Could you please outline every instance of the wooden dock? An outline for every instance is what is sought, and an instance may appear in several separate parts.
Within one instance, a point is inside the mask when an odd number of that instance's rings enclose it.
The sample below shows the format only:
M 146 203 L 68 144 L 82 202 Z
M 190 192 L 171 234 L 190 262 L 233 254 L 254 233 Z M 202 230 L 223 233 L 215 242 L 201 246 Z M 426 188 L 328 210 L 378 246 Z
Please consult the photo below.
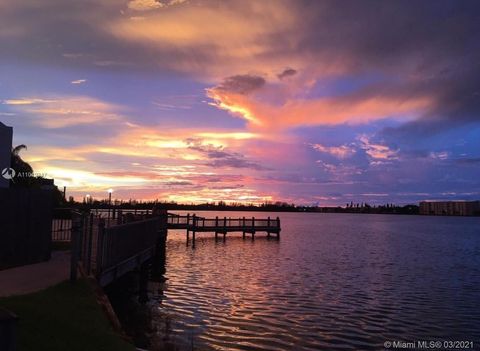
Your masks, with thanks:
M 179 229 L 186 230 L 187 246 L 191 240 L 194 248 L 197 233 L 205 233 L 210 232 L 215 234 L 215 240 L 221 234 L 225 241 L 227 233 L 236 232 L 242 233 L 244 240 L 248 234 L 253 241 L 257 232 L 266 232 L 268 239 L 273 235 L 278 241 L 281 229 L 279 217 L 273 218 L 260 219 L 253 217 L 231 218 L 223 217 L 207 218 L 189 214 L 181 215 L 170 213 L 166 211 L 131 211 L 118 209 L 103 213 L 91 210 L 87 212 L 70 211 L 68 216 L 62 215 L 52 221 L 52 240 L 59 242 L 70 242 L 72 247 L 71 258 L 71 280 L 75 280 L 79 269 L 86 276 L 94 275 L 101 286 L 109 285 L 128 272 L 140 270 L 144 288 L 146 283 L 145 273 L 149 266 L 160 267 L 159 262 L 165 259 L 165 243 L 168 229 Z
M 223 217 L 207 218 L 189 214 L 183 215 L 168 213 L 167 227 L 170 229 L 186 229 L 187 245 L 190 240 L 190 234 L 192 234 L 192 244 L 195 245 L 196 233 L 210 232 L 215 234 L 215 239 L 218 239 L 219 234 L 223 235 L 224 241 L 228 232 L 241 232 L 244 239 L 248 233 L 253 241 L 257 232 L 266 232 L 269 239 L 273 234 L 277 240 L 280 238 L 280 233 L 281 229 L 279 216 L 274 219 L 269 218 L 264 219 L 260 219 L 253 217 L 249 218 L 245 217 L 237 218 Z

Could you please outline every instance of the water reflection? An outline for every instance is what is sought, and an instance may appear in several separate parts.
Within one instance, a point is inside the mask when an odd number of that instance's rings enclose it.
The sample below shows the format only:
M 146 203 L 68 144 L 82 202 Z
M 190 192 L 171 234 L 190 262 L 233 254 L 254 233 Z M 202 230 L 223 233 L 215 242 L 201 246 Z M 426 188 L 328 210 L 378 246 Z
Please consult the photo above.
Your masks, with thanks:
M 167 246 L 166 282 L 161 285 L 163 295 L 152 304 L 157 306 L 153 318 L 159 331 L 156 335 L 157 340 L 167 340 L 182 350 L 317 350 L 326 349 L 379 350 L 385 340 L 463 339 L 480 341 L 480 310 L 476 303 L 480 298 L 480 237 L 478 231 L 480 218 L 443 218 L 369 215 L 307 214 L 282 214 L 283 229 L 281 241 L 270 240 L 258 235 L 255 241 L 241 239 L 241 235 L 227 235 L 226 241 L 215 241 L 213 234 L 197 234 L 196 248 L 185 247 L 185 232 L 170 232 Z

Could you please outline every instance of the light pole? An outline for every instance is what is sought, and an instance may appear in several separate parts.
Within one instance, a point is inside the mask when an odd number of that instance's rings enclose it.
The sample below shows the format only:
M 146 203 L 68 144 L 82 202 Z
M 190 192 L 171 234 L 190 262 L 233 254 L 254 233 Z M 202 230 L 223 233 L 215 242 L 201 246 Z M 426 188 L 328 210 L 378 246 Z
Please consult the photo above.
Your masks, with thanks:
M 109 188 L 111 189 L 108 189 L 109 198 L 108 203 L 109 204 L 108 211 L 108 222 L 110 222 L 111 208 L 111 201 L 113 189 Z
M 111 205 L 111 200 L 113 189 L 108 189 L 109 197 L 109 205 Z

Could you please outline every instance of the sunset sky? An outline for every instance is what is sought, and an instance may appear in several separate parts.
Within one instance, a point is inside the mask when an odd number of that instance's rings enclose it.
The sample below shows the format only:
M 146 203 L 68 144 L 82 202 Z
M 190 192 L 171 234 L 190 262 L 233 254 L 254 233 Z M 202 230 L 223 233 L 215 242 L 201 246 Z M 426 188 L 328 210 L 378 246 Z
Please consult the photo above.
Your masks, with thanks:
M 109 188 L 114 188 L 114 199 L 154 199 L 183 202 L 226 201 L 252 202 L 285 201 L 300 204 L 341 205 L 352 202 L 411 204 L 424 199 L 480 199 L 480 1 L 292 1 L 98 0 L 92 1 L 38 0 L 0 1 L 0 121 L 14 128 L 14 144 L 26 144 L 29 148 L 20 155 L 38 172 L 45 173 L 79 200 L 87 194 L 104 199 Z

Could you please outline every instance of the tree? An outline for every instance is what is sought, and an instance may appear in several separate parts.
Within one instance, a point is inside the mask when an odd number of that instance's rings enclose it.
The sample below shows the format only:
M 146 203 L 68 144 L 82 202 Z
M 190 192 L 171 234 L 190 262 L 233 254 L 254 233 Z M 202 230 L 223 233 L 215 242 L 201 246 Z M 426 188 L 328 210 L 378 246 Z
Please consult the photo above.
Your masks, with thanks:
M 52 181 L 39 176 L 35 177 L 33 169 L 30 164 L 23 160 L 20 155 L 20 152 L 27 149 L 27 145 L 21 144 L 12 149 L 11 154 L 11 168 L 15 169 L 16 176 L 11 181 L 11 187 L 22 187 L 39 188 L 46 184 L 50 185 L 51 184 L 53 185 Z M 53 198 L 53 204 L 55 207 L 61 205 L 64 201 L 62 192 L 54 185 L 52 194 Z
M 20 157 L 20 151 L 24 149 L 27 149 L 27 145 L 22 144 L 13 148 L 11 154 L 11 166 L 17 173 L 22 172 L 29 173 L 33 173 L 33 170 L 31 166 Z
M 13 148 L 11 152 L 11 166 L 15 171 L 17 177 L 11 180 L 11 185 L 16 186 L 27 186 L 31 185 L 31 175 L 33 172 L 33 168 L 26 162 L 22 159 L 20 155 L 20 151 L 27 149 L 27 145 L 22 144 Z M 19 176 L 18 175 L 27 173 L 29 174 L 26 176 Z

